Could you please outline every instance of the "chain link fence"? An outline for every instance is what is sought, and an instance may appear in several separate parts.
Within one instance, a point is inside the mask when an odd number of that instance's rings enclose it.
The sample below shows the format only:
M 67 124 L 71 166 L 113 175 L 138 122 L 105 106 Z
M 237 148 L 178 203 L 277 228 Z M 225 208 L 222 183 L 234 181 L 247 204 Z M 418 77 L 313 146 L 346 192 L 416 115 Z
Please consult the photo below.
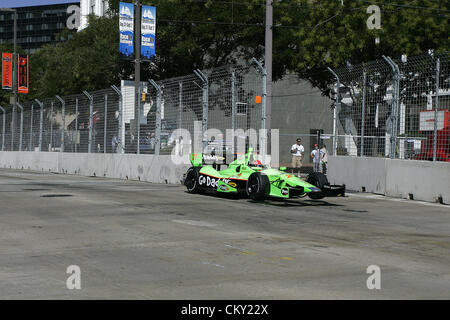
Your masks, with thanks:
M 67 152 L 165 154 L 175 151 L 184 154 L 191 152 L 196 132 L 204 147 L 213 147 L 217 150 L 235 146 L 236 138 L 227 136 L 226 129 L 243 129 L 239 132 L 249 146 L 248 129 L 265 129 L 265 70 L 257 63 L 246 66 L 230 66 L 204 71 L 196 70 L 190 75 L 155 82 L 151 80 L 141 83 L 139 90 L 138 111 L 135 116 L 135 89 L 133 81 L 122 81 L 120 88 L 114 86 L 103 90 L 18 103 L 15 109 L 12 105 L 0 107 L 0 141 L 2 150 Z M 313 143 L 326 144 L 330 154 L 355 156 L 444 161 L 450 161 L 450 52 L 395 59 L 384 57 L 378 60 L 327 71 L 335 79 L 331 89 L 332 100 L 322 97 L 317 88 L 311 88 L 292 77 L 274 84 L 272 125 L 280 130 L 279 152 L 289 155 L 290 146 L 297 137 L 303 138 L 306 149 L 313 149 Z M 185 129 L 190 137 L 172 135 L 178 129 Z M 264 145 L 259 139 L 257 149 Z M 287 155 L 282 163 L 290 161 Z
M 334 154 L 341 155 L 441 161 L 450 161 L 450 90 L 449 53 L 440 53 L 394 59 L 387 57 L 374 61 L 357 65 L 351 65 L 335 70 L 330 70 L 335 79 L 333 90 L 335 103 L 334 110 L 335 114 L 333 135 L 334 139 L 333 150 Z
M 219 149 L 232 144 L 226 138 L 226 129 L 241 129 L 245 131 L 251 128 L 258 130 L 263 122 L 264 83 L 263 78 L 263 70 L 254 65 L 247 66 L 227 66 L 212 70 L 203 71 L 197 70 L 191 75 L 157 81 L 142 82 L 139 91 L 137 120 L 135 120 L 135 105 L 136 101 L 134 81 L 123 81 L 120 88 L 113 86 L 107 89 L 61 97 L 57 96 L 44 99 L 18 103 L 16 107 L 10 105 L 0 107 L 0 140 L 2 151 L 34 151 L 57 152 L 165 154 L 171 154 L 174 147 L 189 154 L 193 145 L 195 123 L 198 123 L 203 146 L 212 146 Z M 173 134 L 176 129 L 186 129 L 192 138 L 185 141 L 174 139 Z M 209 136 L 205 133 L 207 129 L 212 132 Z

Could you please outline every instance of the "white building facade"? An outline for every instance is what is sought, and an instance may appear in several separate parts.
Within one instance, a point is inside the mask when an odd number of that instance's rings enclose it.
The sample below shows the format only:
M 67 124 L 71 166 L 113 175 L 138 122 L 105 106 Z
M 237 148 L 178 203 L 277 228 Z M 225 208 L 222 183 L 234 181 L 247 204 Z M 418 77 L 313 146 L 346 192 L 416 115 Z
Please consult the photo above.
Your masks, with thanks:
M 78 29 L 79 31 L 87 27 L 88 25 L 88 15 L 93 14 L 100 17 L 105 15 L 108 9 L 108 1 L 106 0 L 80 0 L 80 25 Z

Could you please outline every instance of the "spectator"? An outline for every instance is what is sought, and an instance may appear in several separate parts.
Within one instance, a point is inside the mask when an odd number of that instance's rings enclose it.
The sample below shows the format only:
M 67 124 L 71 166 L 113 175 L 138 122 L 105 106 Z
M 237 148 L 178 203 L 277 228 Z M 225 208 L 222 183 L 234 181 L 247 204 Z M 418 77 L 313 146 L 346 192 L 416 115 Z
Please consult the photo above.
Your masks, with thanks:
M 291 149 L 292 159 L 292 174 L 294 174 L 294 170 L 298 167 L 298 177 L 300 177 L 300 169 L 302 166 L 302 162 L 304 154 L 304 148 L 302 144 L 301 143 L 301 138 L 297 138 L 296 143 L 297 144 L 292 145 Z
M 321 165 L 321 159 L 323 154 L 321 150 L 319 150 L 318 145 L 319 144 L 315 144 L 314 147 L 315 148 L 311 153 L 311 157 L 313 161 L 313 171 L 316 172 L 321 172 L 320 163 Z
M 112 141 L 112 153 L 116 153 L 117 148 L 118 144 L 118 140 L 117 136 L 113 136 Z
M 327 173 L 327 163 L 328 161 L 327 156 L 328 154 L 325 143 L 324 145 L 323 143 L 321 150 L 320 151 L 322 154 L 322 162 L 321 160 L 322 166 L 322 173 L 326 175 Z

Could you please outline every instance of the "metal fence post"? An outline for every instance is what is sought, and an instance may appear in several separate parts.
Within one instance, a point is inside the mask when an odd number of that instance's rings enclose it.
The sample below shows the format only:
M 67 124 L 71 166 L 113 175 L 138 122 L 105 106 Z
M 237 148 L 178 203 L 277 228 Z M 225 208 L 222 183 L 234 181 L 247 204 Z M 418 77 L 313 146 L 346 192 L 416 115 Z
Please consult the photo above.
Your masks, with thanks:
M 36 103 L 40 106 L 40 117 L 39 134 L 39 151 L 42 151 L 42 144 L 43 126 L 43 103 L 37 99 L 35 99 Z
M 50 139 L 49 150 L 47 151 L 52 151 L 53 147 L 53 117 L 54 103 L 52 100 L 51 104 L 50 119 Z
M 155 148 L 155 155 L 160 155 L 161 141 L 160 139 L 161 133 L 161 88 L 154 80 L 150 79 L 149 82 L 155 89 L 157 92 L 156 116 L 155 131 L 155 137 L 156 141 Z
M 19 151 L 22 151 L 23 133 L 23 121 L 24 117 L 23 115 L 24 109 L 22 105 L 18 102 L 16 102 L 16 104 L 21 110 L 20 128 L 19 143 Z
M 1 106 L 0 105 L 0 110 L 1 110 L 3 114 L 2 129 L 2 149 L 0 150 L 4 151 L 5 143 L 5 134 L 6 118 L 6 114 L 5 109 Z
M 88 153 L 91 153 L 92 147 L 93 129 L 93 96 L 88 93 L 87 91 L 83 91 L 83 94 L 88 98 L 90 102 L 89 107 L 89 129 L 88 148 Z
M 261 134 L 262 132 L 260 139 L 260 154 L 264 155 L 265 157 L 266 153 L 267 147 L 266 127 L 266 120 L 267 114 L 266 116 L 267 94 L 267 72 L 266 68 L 264 68 L 262 64 L 254 58 L 252 58 L 252 62 L 254 62 L 257 66 L 259 70 L 262 74 L 262 94 L 261 121 L 261 130 L 262 128 Z
M 399 91 L 400 73 L 398 65 L 389 57 L 383 56 L 383 57 L 388 63 L 391 67 L 393 71 L 393 84 L 394 90 L 393 90 L 392 113 L 392 132 L 390 140 L 391 140 L 390 147 L 390 159 L 394 159 L 396 154 L 397 132 L 398 117 L 399 103 Z
M 142 91 L 142 87 L 140 83 L 139 82 L 137 101 L 137 106 L 138 110 L 137 117 L 137 154 L 140 154 L 140 133 L 141 125 L 141 107 Z
M 202 98 L 202 138 L 203 150 L 205 150 L 208 144 L 207 138 L 208 120 L 209 100 L 209 91 L 208 93 L 209 87 L 208 78 L 198 69 L 194 70 L 194 74 L 203 82 L 202 89 L 203 93 Z
M 363 82 L 362 101 L 362 109 L 361 128 L 361 135 L 360 156 L 363 157 L 364 155 L 364 145 L 365 125 L 365 114 L 366 94 L 366 77 L 367 75 L 365 70 L 363 73 Z
M 61 139 L 61 143 L 60 152 L 64 152 L 65 138 L 65 101 L 58 95 L 56 95 L 56 98 L 61 102 L 62 108 L 62 126 Z
M 77 152 L 78 138 L 78 98 L 76 98 L 75 103 L 75 140 L 75 152 Z
M 30 135 L 29 150 L 32 151 L 33 147 L 33 118 L 34 106 L 32 102 L 31 106 L 31 110 L 30 123 Z
M 122 138 L 123 133 L 122 122 L 122 115 L 123 103 L 123 99 L 121 91 L 117 86 L 113 85 L 110 87 L 118 94 L 119 100 L 119 112 L 118 123 L 119 121 L 118 130 L 118 139 L 120 142 L 118 149 L 117 149 L 119 153 L 123 153 L 123 144 L 124 142 Z
M 336 86 L 336 100 L 333 112 L 333 155 L 336 156 L 337 154 L 338 130 L 339 132 L 338 123 L 338 113 L 340 110 L 340 79 L 336 73 L 330 68 L 328 66 L 328 70 L 332 73 L 336 80 L 337 81 Z
M 437 161 L 437 125 L 438 119 L 439 99 L 439 85 L 440 79 L 439 81 L 440 73 L 440 60 L 441 59 L 437 58 L 436 63 L 436 71 L 435 92 L 435 100 L 434 121 L 433 142 L 433 161 Z
M 107 112 L 108 108 L 107 107 L 108 99 L 108 95 L 109 94 L 105 93 L 104 104 L 105 102 L 104 109 L 104 144 L 103 149 L 104 153 L 106 153 L 107 139 Z
M 235 75 L 235 71 L 233 70 L 231 74 L 231 101 L 232 127 L 233 132 L 235 130 L 236 122 L 235 124 L 236 116 L 236 110 L 235 91 L 235 82 L 236 80 Z M 232 145 L 234 146 L 234 142 Z M 231 151 L 234 152 L 234 151 L 235 150 Z
M 182 108 L 183 110 L 182 101 L 183 84 L 180 80 L 179 85 L 179 119 L 178 128 L 181 128 L 182 126 Z

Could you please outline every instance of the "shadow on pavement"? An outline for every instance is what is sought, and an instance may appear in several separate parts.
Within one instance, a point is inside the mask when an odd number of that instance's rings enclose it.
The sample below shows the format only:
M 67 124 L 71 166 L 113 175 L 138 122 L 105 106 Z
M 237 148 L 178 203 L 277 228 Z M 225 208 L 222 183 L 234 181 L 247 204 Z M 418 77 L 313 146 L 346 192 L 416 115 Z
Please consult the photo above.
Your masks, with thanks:
M 229 199 L 227 200 L 239 200 L 246 199 L 248 202 L 256 204 L 263 204 L 275 206 L 280 207 L 292 207 L 317 206 L 321 206 L 338 207 L 343 205 L 328 202 L 324 200 L 294 199 L 279 199 L 275 198 L 267 199 L 261 202 L 252 200 L 247 198 L 245 194 L 218 193 L 205 191 L 207 192 L 199 194 L 206 197 Z M 186 190 L 185 193 L 189 193 Z
M 257 203 L 263 204 L 280 207 L 294 207 L 317 206 L 321 206 L 338 207 L 343 205 L 327 202 L 329 201 L 321 200 L 311 200 L 291 199 L 287 200 L 283 199 L 268 199 L 262 202 L 255 201 L 249 199 L 248 202 L 254 203 L 259 204 Z

